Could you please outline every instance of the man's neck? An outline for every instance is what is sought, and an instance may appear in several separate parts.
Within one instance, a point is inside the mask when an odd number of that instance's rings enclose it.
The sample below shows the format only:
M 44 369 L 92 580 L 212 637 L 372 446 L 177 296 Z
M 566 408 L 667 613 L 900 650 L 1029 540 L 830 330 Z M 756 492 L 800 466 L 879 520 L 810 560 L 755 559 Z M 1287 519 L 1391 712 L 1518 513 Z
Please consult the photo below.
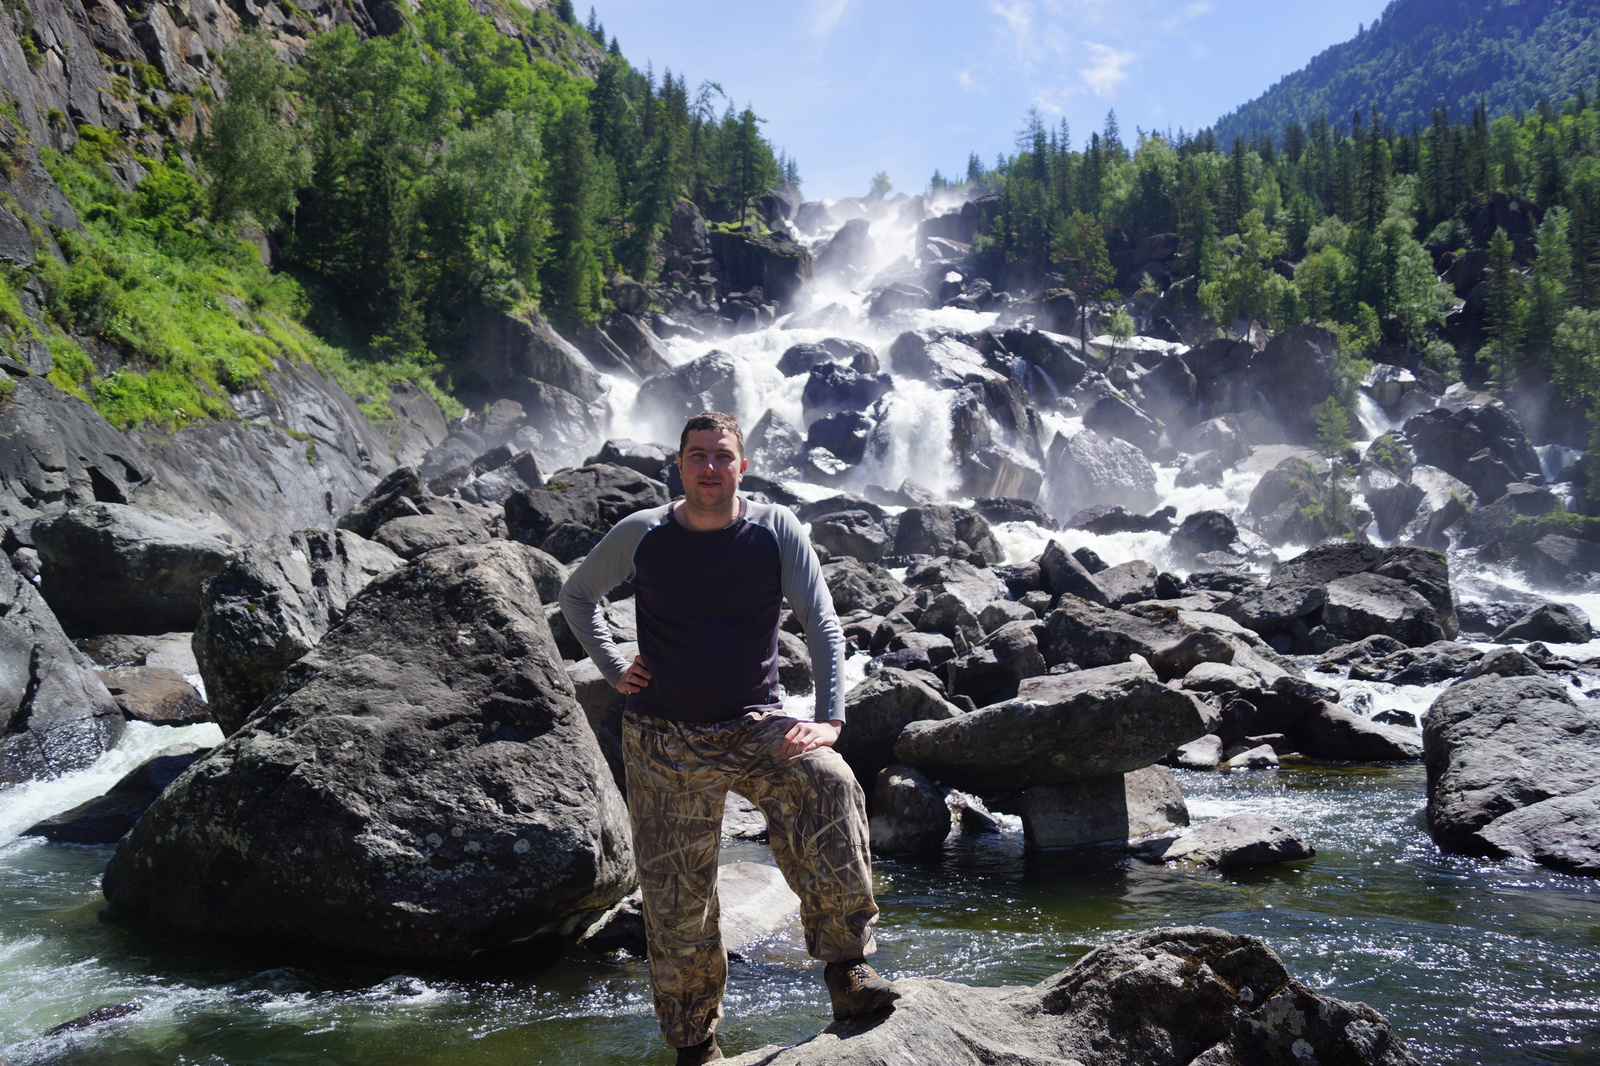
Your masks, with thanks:
M 741 498 L 736 495 L 728 508 L 715 510 L 702 510 L 693 507 L 687 499 L 679 501 L 673 508 L 673 514 L 676 520 L 690 530 L 703 532 L 723 529 L 733 524 L 741 513 L 743 504 Z

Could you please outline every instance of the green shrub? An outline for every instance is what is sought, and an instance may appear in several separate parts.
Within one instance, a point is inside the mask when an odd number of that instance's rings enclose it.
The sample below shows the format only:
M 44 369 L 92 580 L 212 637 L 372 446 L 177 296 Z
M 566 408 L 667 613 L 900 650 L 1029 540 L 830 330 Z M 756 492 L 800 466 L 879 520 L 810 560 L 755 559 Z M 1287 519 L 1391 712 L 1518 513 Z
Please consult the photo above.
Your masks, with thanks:
M 82 399 L 89 400 L 95 369 L 94 364 L 80 346 L 64 335 L 52 332 L 46 339 L 46 344 L 51 356 L 52 368 L 46 379 L 59 389 L 77 396 Z

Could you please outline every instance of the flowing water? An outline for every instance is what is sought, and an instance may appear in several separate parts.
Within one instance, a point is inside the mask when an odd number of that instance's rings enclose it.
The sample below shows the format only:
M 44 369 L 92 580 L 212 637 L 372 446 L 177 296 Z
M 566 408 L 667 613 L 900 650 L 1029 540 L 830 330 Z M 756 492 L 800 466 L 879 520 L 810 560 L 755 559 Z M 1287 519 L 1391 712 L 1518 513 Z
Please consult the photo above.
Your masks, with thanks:
M 1228 774 L 1179 772 L 1195 823 L 1249 811 L 1286 819 L 1317 848 L 1314 860 L 1233 874 L 1151 867 L 1114 848 L 1028 853 L 1014 825 L 998 836 L 954 838 L 937 859 L 878 862 L 880 968 L 894 976 L 922 975 L 985 985 L 1036 983 L 1117 935 L 1162 925 L 1199 923 L 1262 936 L 1280 953 L 1292 974 L 1321 993 L 1364 1002 L 1385 1014 L 1418 1058 L 1431 1064 L 1600 1064 L 1600 883 L 1531 867 L 1441 855 L 1422 827 L 1423 769 L 1288 765 L 1275 770 Z M 162 937 L 99 922 L 99 878 L 112 848 L 50 845 L 18 834 L 34 822 L 101 793 L 125 771 L 172 742 L 216 743 L 215 726 L 175 730 L 133 725 L 118 748 L 87 771 L 0 794 L 0 1060 L 19 1066 L 337 1064 L 341 1066 L 664 1063 L 672 1059 L 657 1035 L 641 960 L 512 950 L 451 969 L 403 971 L 267 947 L 238 948 Z M 829 1021 L 818 966 L 806 957 L 796 930 L 779 930 L 733 965 L 721 1042 L 731 1052 L 805 1039 Z M 981 329 L 995 317 L 960 311 L 899 312 L 882 331 L 866 323 L 863 294 L 823 278 L 818 301 L 847 306 L 857 324 L 841 330 L 766 330 L 718 341 L 745 368 L 737 414 L 749 426 L 769 407 L 799 426 L 801 378 L 782 379 L 773 365 L 788 345 L 842 334 L 886 350 L 896 332 L 926 325 Z M 945 395 L 899 381 L 887 410 L 894 445 L 850 484 L 895 486 L 907 477 L 948 496 L 956 485 Z M 1058 534 L 1069 548 L 1087 544 L 1112 565 L 1140 557 L 1173 570 L 1164 534 Z M 1236 470 L 1217 488 L 1176 489 L 1168 467 L 1158 470 L 1160 486 L 1181 515 L 1205 508 L 1241 510 L 1255 479 Z M 1439 690 L 1335 681 L 1368 714 L 1395 707 L 1422 713 Z M 618 381 L 612 393 L 612 436 L 675 439 L 632 419 L 634 387 Z M 995 527 L 1011 562 L 1035 557 L 1050 534 L 1027 523 Z M 874 222 L 881 268 L 909 247 L 912 223 Z M 103 1007 L 134 1007 L 125 1017 L 53 1034 L 51 1029 Z M 729 846 L 725 860 L 772 861 L 764 846 Z M 1046 433 L 1078 429 L 1077 419 L 1045 410 Z M 675 362 L 703 355 L 712 345 L 674 340 Z M 1366 406 L 1359 412 L 1369 431 L 1389 428 Z M 1600 618 L 1600 596 L 1569 597 Z M 1600 644 L 1557 651 L 1595 655 Z

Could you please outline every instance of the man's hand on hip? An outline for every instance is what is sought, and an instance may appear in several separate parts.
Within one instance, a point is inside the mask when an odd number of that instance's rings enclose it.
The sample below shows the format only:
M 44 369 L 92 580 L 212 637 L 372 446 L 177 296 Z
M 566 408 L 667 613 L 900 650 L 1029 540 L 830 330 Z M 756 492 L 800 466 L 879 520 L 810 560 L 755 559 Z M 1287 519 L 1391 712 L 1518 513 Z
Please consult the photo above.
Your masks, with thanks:
M 616 690 L 624 694 L 632 694 L 640 691 L 649 685 L 651 678 L 651 672 L 645 665 L 641 657 L 635 656 L 633 661 L 615 685 Z
M 843 723 L 842 719 L 824 722 L 795 720 L 793 726 L 786 732 L 781 752 L 784 758 L 793 758 L 819 748 L 833 746 L 839 738 Z

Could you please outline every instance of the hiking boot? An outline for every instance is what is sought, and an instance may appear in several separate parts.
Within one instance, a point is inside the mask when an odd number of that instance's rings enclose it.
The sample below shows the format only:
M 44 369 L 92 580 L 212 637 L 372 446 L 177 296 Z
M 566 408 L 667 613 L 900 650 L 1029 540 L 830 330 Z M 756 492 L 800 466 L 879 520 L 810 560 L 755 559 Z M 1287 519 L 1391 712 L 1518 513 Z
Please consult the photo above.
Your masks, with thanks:
M 848 960 L 828 963 L 824 971 L 824 979 L 830 994 L 835 1020 L 841 1020 L 868 1015 L 891 1007 L 900 995 L 891 982 L 880 975 L 861 959 Z
M 676 1066 L 695 1066 L 725 1059 L 716 1042 L 713 1034 L 700 1043 L 677 1049 Z

